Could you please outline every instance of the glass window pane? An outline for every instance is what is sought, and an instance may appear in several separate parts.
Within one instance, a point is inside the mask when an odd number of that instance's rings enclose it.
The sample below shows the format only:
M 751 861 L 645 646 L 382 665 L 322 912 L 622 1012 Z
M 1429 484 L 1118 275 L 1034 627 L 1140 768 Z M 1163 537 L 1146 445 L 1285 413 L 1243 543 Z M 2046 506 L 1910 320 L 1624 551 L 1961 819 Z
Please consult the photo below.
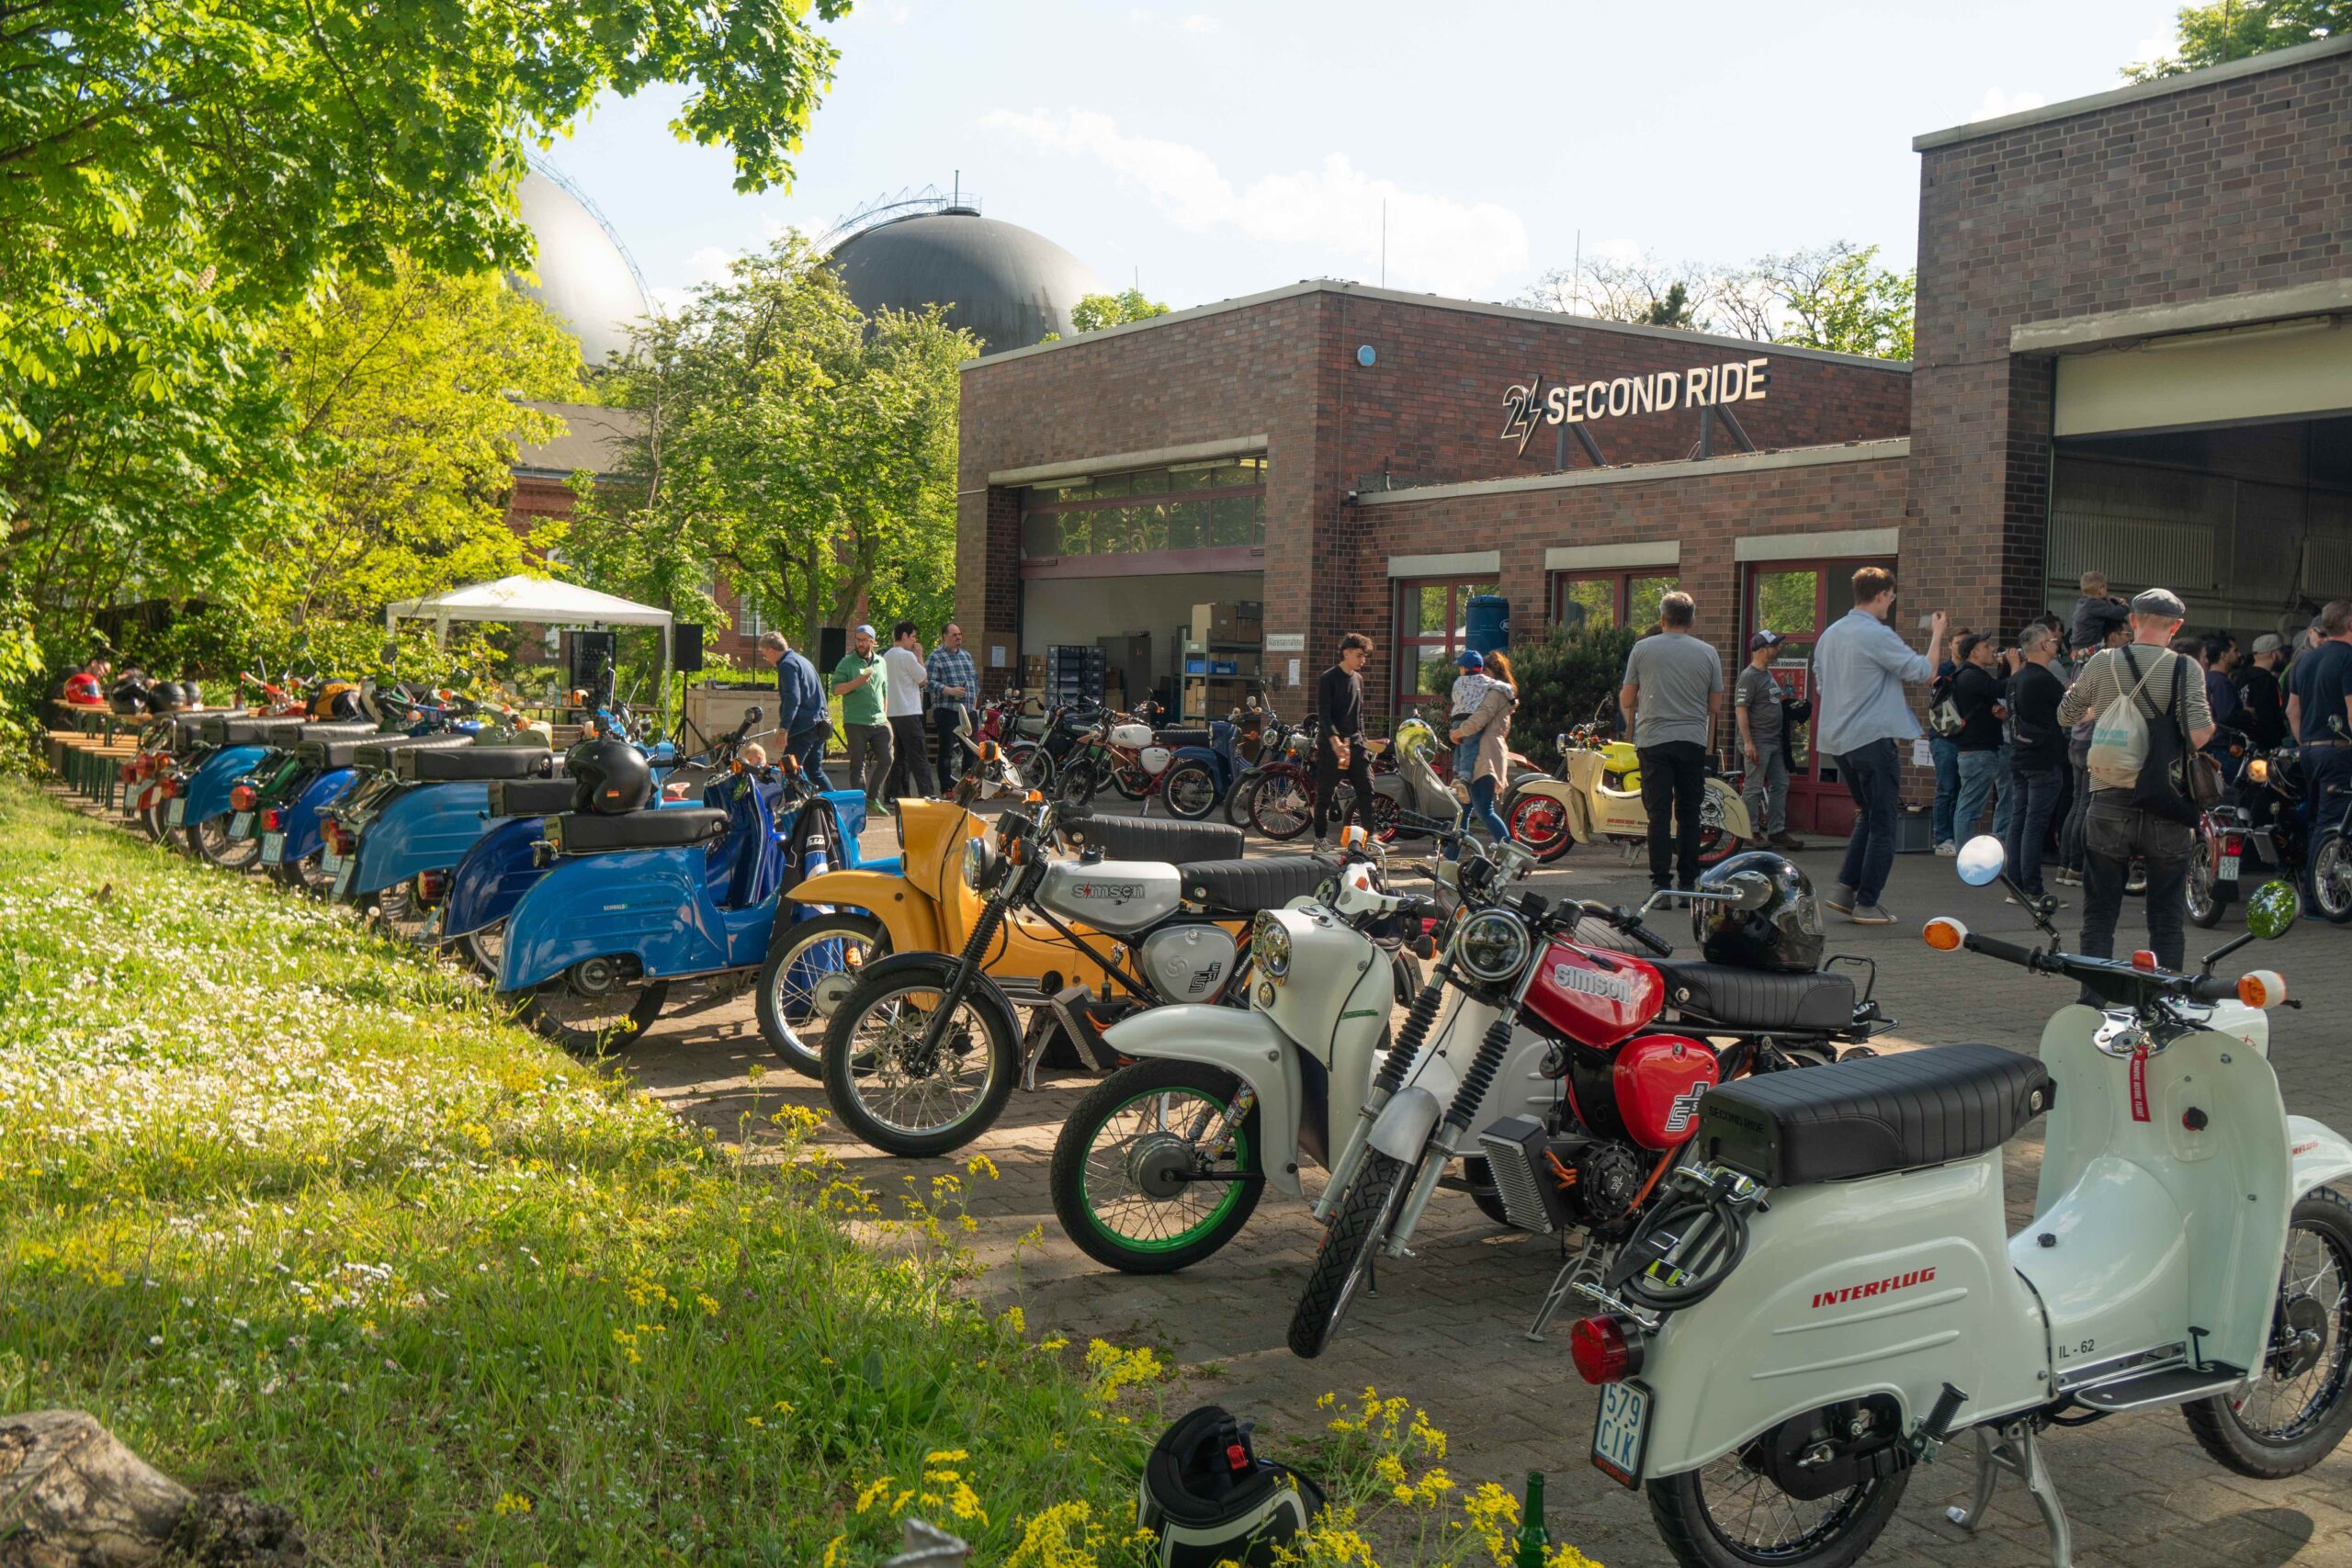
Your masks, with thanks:
M 1096 477 L 1091 488 L 1094 498 L 1124 496 L 1129 493 L 1131 476 L 1124 474 Z
M 1616 579 L 1611 577 L 1573 580 L 1563 584 L 1560 617 L 1562 626 L 1571 632 L 1586 627 L 1600 629 L 1616 625 Z
M 1130 530 L 1129 549 L 1133 551 L 1160 551 L 1169 548 L 1168 503 L 1156 502 L 1129 507 Z
M 1172 549 L 1193 549 L 1211 543 L 1210 503 L 1204 500 L 1170 502 L 1167 507 L 1167 547 Z
M 1419 585 L 1408 591 L 1408 628 L 1411 635 L 1442 637 L 1446 627 L 1447 605 L 1447 590 L 1444 584 Z
M 1438 644 L 1416 644 L 1407 650 L 1413 662 L 1411 690 L 1414 694 L 1426 700 L 1441 701 L 1450 693 L 1453 680 L 1460 672 L 1452 665 L 1447 649 Z
M 1636 626 L 1645 627 L 1660 620 L 1660 601 L 1664 594 L 1679 587 L 1679 574 L 1635 576 L 1628 581 L 1627 621 Z
M 1060 516 L 1053 513 L 1025 515 L 1023 525 L 1022 548 L 1024 557 L 1044 558 L 1056 556 L 1061 553 Z
M 1769 629 L 1789 635 L 1814 631 L 1819 582 L 1819 573 L 1811 570 L 1759 572 L 1755 579 L 1755 615 L 1751 630 Z
M 1218 546 L 1252 544 L 1254 497 L 1218 499 L 1212 503 L 1212 542 Z

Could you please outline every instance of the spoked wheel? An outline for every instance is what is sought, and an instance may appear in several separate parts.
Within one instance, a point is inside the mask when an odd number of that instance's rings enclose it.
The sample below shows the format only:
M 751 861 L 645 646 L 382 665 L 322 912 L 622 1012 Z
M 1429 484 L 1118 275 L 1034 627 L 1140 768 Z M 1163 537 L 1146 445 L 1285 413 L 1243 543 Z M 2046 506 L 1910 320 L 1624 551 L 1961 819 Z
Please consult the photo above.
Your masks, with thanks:
M 323 898 L 332 889 L 334 875 L 321 872 L 322 851 L 314 851 L 301 859 L 282 861 L 276 869 L 277 877 L 283 886 L 313 897 Z
M 1510 807 L 1504 818 L 1510 836 L 1534 855 L 1540 863 L 1549 863 L 1563 856 L 1573 844 L 1566 805 L 1556 797 L 1548 795 L 1522 794 Z
M 1330 1221 L 1289 1326 L 1287 1340 L 1292 1352 L 1305 1359 L 1318 1357 L 1335 1336 L 1355 1294 L 1369 1274 L 1399 1201 L 1410 1186 L 1408 1168 L 1398 1158 L 1370 1149 Z
M 1022 789 L 1046 791 L 1053 782 L 1056 771 L 1052 757 L 1035 741 L 1015 746 L 1008 754 L 1006 760 Z
M 787 1066 L 811 1079 L 821 1079 L 824 1033 L 829 1021 L 854 987 L 865 964 L 888 952 L 888 937 L 878 923 L 866 917 L 836 913 L 794 924 L 784 942 L 773 948 L 759 976 L 755 989 L 756 1010 L 763 1036 Z
M 2299 1200 L 2293 1212 L 2267 1348 L 2261 1369 L 2238 1393 L 2183 1405 L 2183 1415 L 2200 1446 L 2220 1463 L 2248 1477 L 2278 1478 L 2301 1473 L 2333 1452 L 2352 1425 L 2352 1399 L 2347 1399 L 2347 1382 L 2352 1382 L 2352 1205 L 2324 1188 Z
M 2312 907 L 2332 923 L 2352 923 L 2352 851 L 2340 829 L 2329 829 L 2320 836 L 2312 852 L 2309 876 Z
M 1217 804 L 1216 779 L 1208 762 L 1199 758 L 1188 758 L 1173 763 L 1163 777 L 1160 793 L 1171 815 L 1182 819 L 1198 820 L 1207 818 Z
M 1401 808 L 1395 799 L 1375 790 L 1368 809 L 1368 832 L 1384 844 L 1394 842 L 1402 827 Z
M 1090 805 L 1102 782 L 1101 773 L 1091 760 L 1074 758 L 1066 761 L 1057 773 L 1052 786 L 1053 798 L 1062 807 L 1082 808 Z
M 992 1125 L 1012 1090 L 1018 1069 L 1018 1040 L 1012 1021 L 978 998 L 967 996 L 927 1047 L 925 1036 L 953 979 L 955 961 L 942 955 L 933 964 L 909 964 L 904 954 L 889 968 L 865 976 L 842 998 L 827 1028 L 821 1070 L 828 1098 L 841 1123 L 858 1138 L 890 1154 L 911 1157 L 938 1156 L 961 1146 Z
M 1224 816 L 1227 824 L 1237 827 L 1248 827 L 1250 823 L 1250 810 L 1261 775 L 1253 772 L 1244 774 L 1227 794 L 1224 805 Z
M 1286 772 L 1261 773 L 1252 792 L 1249 807 L 1250 820 L 1259 832 L 1277 840 L 1292 840 L 1306 830 L 1312 820 L 1312 791 L 1298 773 Z
M 2209 846 L 2199 842 L 2193 852 L 2184 886 L 2185 912 L 2189 921 L 2199 928 L 2210 930 L 2220 924 L 2227 910 L 2229 901 L 2219 894 Z
M 413 881 L 404 881 L 384 888 L 376 894 L 370 913 L 373 920 L 389 935 L 401 942 L 413 944 L 423 943 L 433 922 L 433 910 L 418 898 Z
M 1170 1273 L 1213 1255 L 1241 1231 L 1258 1202 L 1262 1182 L 1256 1157 L 1257 1109 L 1252 1105 L 1237 1126 L 1229 1125 L 1229 1111 L 1241 1087 L 1233 1075 L 1196 1063 L 1151 1058 L 1121 1069 L 1089 1092 L 1069 1116 L 1057 1141 L 1049 1182 L 1057 1216 L 1069 1238 L 1096 1261 L 1129 1273 Z
M 481 976 L 494 983 L 500 975 L 506 939 L 505 919 L 500 919 L 465 933 L 453 942 L 466 964 Z
M 187 828 L 187 838 L 199 857 L 209 864 L 224 870 L 243 871 L 257 864 L 261 847 L 258 837 L 249 834 L 243 839 L 230 838 L 231 815 L 224 812 Z
M 1110 781 L 1119 795 L 1130 801 L 1141 801 L 1151 793 L 1153 776 L 1137 762 L 1116 766 L 1109 770 Z
M 1699 1470 L 1650 1483 L 1646 1488 L 1655 1521 L 1668 1550 L 1687 1568 L 1736 1568 L 1739 1565 L 1804 1565 L 1807 1568 L 1845 1568 L 1865 1554 L 1892 1517 L 1910 1477 L 1907 1468 L 1812 1500 L 1785 1494 L 1764 1470 L 1752 1463 L 1767 1438 L 1759 1438 Z
M 585 960 L 529 991 L 524 998 L 524 1011 L 533 1026 L 572 1055 L 593 1056 L 608 1048 L 624 1045 L 650 1027 L 667 998 L 668 982 L 645 978 L 633 959 L 607 955 Z

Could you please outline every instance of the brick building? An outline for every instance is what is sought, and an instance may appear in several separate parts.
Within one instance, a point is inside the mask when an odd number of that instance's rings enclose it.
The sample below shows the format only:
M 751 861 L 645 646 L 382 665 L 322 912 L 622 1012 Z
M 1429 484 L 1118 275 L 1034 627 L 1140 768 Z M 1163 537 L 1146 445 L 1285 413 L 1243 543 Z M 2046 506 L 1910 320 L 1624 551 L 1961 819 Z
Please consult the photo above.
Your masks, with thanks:
M 1872 561 L 1899 568 L 1905 632 L 1932 607 L 2007 636 L 2042 607 L 2070 607 L 2078 573 L 2097 566 L 2125 588 L 2158 581 L 2184 593 L 2200 627 L 2277 630 L 2352 587 L 2352 39 L 2324 42 L 1923 137 L 1917 362 L 1905 365 L 1318 281 L 981 359 L 964 370 L 957 612 L 998 684 L 1050 645 L 1148 636 L 1161 693 L 1174 694 L 1189 605 L 1212 599 L 1260 601 L 1268 673 L 1310 682 L 1346 629 L 1374 634 L 1374 704 L 1392 715 L 1442 688 L 1473 592 L 1507 595 L 1518 640 L 1566 620 L 1649 620 L 1658 592 L 1678 585 L 1699 598 L 1702 633 L 1728 649 L 1762 624 L 1787 634 L 1792 681 L 1815 631 L 1846 610 L 1851 570 Z M 1832 764 L 1814 758 L 1795 793 L 1799 824 L 1842 831 L 1850 817 Z

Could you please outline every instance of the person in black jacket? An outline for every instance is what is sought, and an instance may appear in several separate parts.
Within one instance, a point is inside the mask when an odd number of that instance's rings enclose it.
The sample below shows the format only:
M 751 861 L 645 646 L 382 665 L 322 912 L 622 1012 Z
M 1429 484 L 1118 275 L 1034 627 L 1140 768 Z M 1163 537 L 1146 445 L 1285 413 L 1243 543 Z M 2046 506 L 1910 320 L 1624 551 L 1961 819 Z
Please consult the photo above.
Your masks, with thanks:
M 1349 633 L 1340 639 L 1339 663 L 1323 672 L 1317 682 L 1316 716 L 1319 727 L 1315 753 L 1315 793 L 1313 829 L 1317 851 L 1327 850 L 1331 803 L 1340 779 L 1344 775 L 1354 792 L 1346 820 L 1361 819 L 1368 829 L 1373 791 L 1365 738 L 1361 672 L 1373 650 L 1372 639 L 1361 633 Z
M 2286 743 L 2288 730 L 2283 690 L 2278 672 L 2286 657 L 2285 642 L 2277 633 L 2266 633 L 2255 638 L 2249 661 L 2243 669 L 2238 681 L 2239 721 L 2256 747 L 2267 751 Z
M 1964 724 L 1955 739 L 1959 753 L 1961 784 L 1954 821 L 1956 841 L 1964 841 L 1973 834 L 1988 800 L 1996 798 L 2007 784 L 2000 772 L 2003 721 L 2007 716 L 2004 680 L 1998 669 L 1998 650 L 1995 637 L 1981 633 L 1962 638 L 1955 650 L 1961 662 L 1952 691 Z
M 2055 632 L 2039 622 L 2025 628 L 2018 652 L 2021 661 L 2009 684 L 2009 708 L 2013 737 L 2010 785 L 2017 793 L 2005 849 L 2008 864 L 2019 886 L 2032 896 L 2043 896 L 2041 871 L 2047 831 L 2066 780 L 2069 734 L 2055 716 L 2067 688 L 2050 667 L 2057 651 Z

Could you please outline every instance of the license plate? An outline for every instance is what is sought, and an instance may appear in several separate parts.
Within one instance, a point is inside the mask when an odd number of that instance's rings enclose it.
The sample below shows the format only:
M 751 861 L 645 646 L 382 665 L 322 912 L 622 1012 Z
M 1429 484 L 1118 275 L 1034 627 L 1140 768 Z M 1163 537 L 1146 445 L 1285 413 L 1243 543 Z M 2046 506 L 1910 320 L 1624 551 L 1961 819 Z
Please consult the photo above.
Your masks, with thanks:
M 261 860 L 266 864 L 277 865 L 282 863 L 285 841 L 285 834 L 281 832 L 270 832 L 265 834 L 262 840 Z
M 2240 857 L 2233 855 L 2220 856 L 2216 871 L 2216 880 L 2225 882 L 2234 882 L 2239 876 Z
M 253 819 L 252 812 L 239 811 L 232 816 L 229 829 L 229 836 L 232 840 L 242 840 L 249 836 Z
M 170 803 L 167 814 L 167 822 L 169 826 L 179 827 L 184 825 L 186 804 L 185 798 L 174 798 Z
M 338 872 L 344 863 L 340 854 L 332 849 L 323 849 L 321 853 L 320 865 L 321 874 L 331 875 Z
M 1639 1487 L 1642 1464 L 1645 1457 L 1651 1397 L 1645 1386 L 1632 1381 L 1603 1384 L 1591 1448 L 1591 1462 L 1600 1470 L 1627 1487 Z
M 356 872 L 356 860 L 342 863 L 335 872 L 333 890 L 335 897 L 340 897 L 346 893 Z

